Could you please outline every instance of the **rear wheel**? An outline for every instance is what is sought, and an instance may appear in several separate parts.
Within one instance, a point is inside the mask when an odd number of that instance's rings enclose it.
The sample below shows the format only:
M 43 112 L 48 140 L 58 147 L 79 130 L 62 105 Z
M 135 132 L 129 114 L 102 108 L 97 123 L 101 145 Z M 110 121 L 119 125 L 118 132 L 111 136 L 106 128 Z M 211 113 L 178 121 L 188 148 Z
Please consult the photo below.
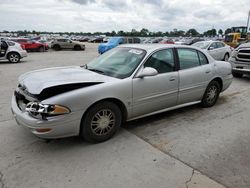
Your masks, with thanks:
M 40 46 L 38 50 L 40 52 L 44 52 L 45 50 L 46 49 L 42 46 Z
M 213 106 L 216 102 L 219 96 L 221 89 L 221 87 L 219 83 L 215 80 L 214 80 L 212 81 L 211 81 L 207 87 L 202 99 L 202 102 L 201 103 L 203 107 L 209 107 Z
M 232 75 L 237 78 L 241 78 L 243 75 L 244 74 L 232 72 Z
M 10 52 L 8 55 L 8 58 L 9 62 L 14 63 L 18 63 L 20 60 L 20 55 L 18 53 L 14 52 Z
M 115 104 L 111 102 L 100 102 L 91 107 L 84 116 L 84 117 L 81 124 L 81 129 L 80 134 L 86 141 L 93 142 L 101 142 L 105 141 L 109 139 L 113 136 L 120 126 L 122 122 L 122 116 L 120 108 Z
M 57 51 L 61 50 L 61 49 L 60 45 L 57 44 L 53 46 L 53 49 Z

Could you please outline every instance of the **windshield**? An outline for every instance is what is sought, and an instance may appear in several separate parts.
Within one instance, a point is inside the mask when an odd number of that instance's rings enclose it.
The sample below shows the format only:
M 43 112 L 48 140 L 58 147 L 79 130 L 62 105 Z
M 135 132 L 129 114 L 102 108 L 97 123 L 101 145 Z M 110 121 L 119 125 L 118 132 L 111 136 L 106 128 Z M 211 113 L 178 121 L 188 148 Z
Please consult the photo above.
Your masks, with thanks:
M 233 35 L 226 35 L 225 38 L 225 42 L 232 42 L 233 40 Z
M 197 42 L 191 45 L 202 49 L 207 49 L 210 43 L 208 42 Z
M 140 63 L 141 61 L 144 57 L 146 53 L 146 51 L 141 49 L 131 48 L 115 48 L 105 53 L 87 64 L 86 68 L 92 71 L 98 72 L 98 73 L 121 79 L 129 77 Z

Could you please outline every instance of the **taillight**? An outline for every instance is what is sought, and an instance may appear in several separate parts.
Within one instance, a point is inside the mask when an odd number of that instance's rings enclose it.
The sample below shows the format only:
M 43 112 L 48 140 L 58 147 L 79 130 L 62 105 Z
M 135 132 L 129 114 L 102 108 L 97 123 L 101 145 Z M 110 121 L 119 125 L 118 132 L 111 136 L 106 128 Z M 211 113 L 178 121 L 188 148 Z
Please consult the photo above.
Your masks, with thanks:
M 25 45 L 21 45 L 21 47 L 24 51 L 25 49 Z

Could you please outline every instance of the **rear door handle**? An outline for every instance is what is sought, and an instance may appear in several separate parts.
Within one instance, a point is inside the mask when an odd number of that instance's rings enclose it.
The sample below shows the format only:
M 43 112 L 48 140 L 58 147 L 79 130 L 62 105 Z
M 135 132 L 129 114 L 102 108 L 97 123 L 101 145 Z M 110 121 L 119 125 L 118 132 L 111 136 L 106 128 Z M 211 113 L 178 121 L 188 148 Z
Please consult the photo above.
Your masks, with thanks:
M 176 80 L 176 77 L 171 77 L 170 76 L 169 81 L 173 81 Z
M 205 73 L 207 73 L 207 74 L 211 72 L 211 70 L 206 70 Z

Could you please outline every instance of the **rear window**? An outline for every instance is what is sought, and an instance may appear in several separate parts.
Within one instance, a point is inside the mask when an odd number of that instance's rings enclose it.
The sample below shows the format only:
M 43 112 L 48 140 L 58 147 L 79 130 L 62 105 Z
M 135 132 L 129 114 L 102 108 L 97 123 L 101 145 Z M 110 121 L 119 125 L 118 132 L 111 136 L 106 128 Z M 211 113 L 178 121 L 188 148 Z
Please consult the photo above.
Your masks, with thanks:
M 7 42 L 9 46 L 14 46 L 16 44 L 13 42 L 7 41 L 9 42 Z

